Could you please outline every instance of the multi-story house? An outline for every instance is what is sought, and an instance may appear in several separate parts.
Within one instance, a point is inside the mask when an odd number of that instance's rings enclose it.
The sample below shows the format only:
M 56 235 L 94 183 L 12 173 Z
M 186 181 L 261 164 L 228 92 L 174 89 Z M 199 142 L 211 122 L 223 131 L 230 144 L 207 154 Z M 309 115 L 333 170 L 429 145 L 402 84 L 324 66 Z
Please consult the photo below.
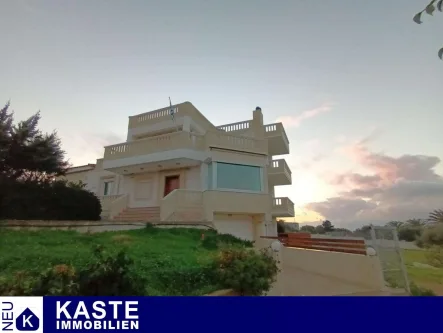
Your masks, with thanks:
M 291 184 L 291 171 L 283 158 L 274 160 L 272 156 L 289 154 L 289 142 L 282 123 L 264 125 L 262 111 L 258 106 L 252 113 L 252 119 L 216 127 L 188 101 L 177 105 L 129 117 L 128 131 L 126 142 L 105 147 L 104 156 L 95 163 L 70 169 L 66 177 L 70 180 L 81 180 L 87 184 L 87 188 L 97 194 L 102 202 L 103 218 L 120 221 L 201 221 L 210 222 L 222 233 L 228 233 L 249 240 L 254 240 L 261 236 L 276 235 L 276 217 L 294 217 L 294 205 L 288 197 L 275 198 L 274 186 Z

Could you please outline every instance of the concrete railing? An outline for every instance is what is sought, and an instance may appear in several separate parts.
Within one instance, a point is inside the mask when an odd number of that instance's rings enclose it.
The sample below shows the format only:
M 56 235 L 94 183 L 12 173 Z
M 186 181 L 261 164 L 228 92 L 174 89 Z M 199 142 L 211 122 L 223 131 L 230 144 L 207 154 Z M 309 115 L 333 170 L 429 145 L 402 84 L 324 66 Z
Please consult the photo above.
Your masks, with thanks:
M 166 221 L 172 218 L 175 220 L 187 219 L 191 219 L 197 221 L 203 219 L 203 191 L 180 189 L 176 189 L 170 193 L 165 197 L 161 200 L 160 207 L 160 215 L 161 221 Z
M 247 130 L 251 128 L 251 121 L 249 120 L 245 121 L 227 124 L 219 126 L 217 126 L 217 130 L 218 129 L 225 132 L 239 131 L 243 131 Z
M 198 124 L 203 127 L 207 127 L 213 130 L 216 130 L 216 127 L 202 114 L 189 102 L 185 102 L 172 107 L 168 107 L 144 113 L 129 117 L 129 129 L 140 127 L 152 125 L 161 122 L 170 121 L 172 120 L 171 113 L 173 113 L 175 119 L 181 117 L 189 116 Z
M 121 212 L 128 207 L 129 200 L 129 196 L 130 195 L 126 194 L 119 197 L 119 198 L 113 201 L 111 206 L 109 216 L 111 219 L 118 215 Z
M 205 135 L 205 139 L 207 147 L 213 147 L 234 150 L 244 151 L 261 154 L 267 154 L 268 150 L 267 141 L 263 140 L 255 139 L 237 135 L 229 134 L 224 133 L 220 131 L 218 132 L 208 131 Z
M 294 204 L 288 197 L 279 197 L 273 199 L 273 203 L 272 212 L 275 213 L 279 213 L 284 212 L 289 214 L 287 215 L 293 216 L 295 215 Z
M 211 147 L 250 152 L 256 153 L 267 154 L 267 141 L 244 137 L 242 136 L 229 134 L 219 131 L 208 131 L 203 135 L 182 131 L 160 135 L 150 138 L 126 142 L 105 147 L 104 160 L 112 160 L 160 152 L 177 149 L 190 149 L 203 151 Z
M 204 149 L 203 141 L 203 137 L 198 134 L 180 131 L 178 132 L 170 133 L 149 138 L 117 144 L 105 147 L 104 160 L 111 160 L 159 152 L 176 149 L 185 149 L 183 148 L 202 150 Z
M 281 251 L 283 256 L 282 260 L 283 264 L 283 284 L 285 296 L 322 296 L 362 294 L 379 295 L 385 289 L 381 267 L 377 256 L 369 256 L 327 251 L 318 251 L 314 250 L 288 247 L 283 247 Z
M 210 215 L 214 212 L 227 212 L 235 214 L 249 213 L 252 214 L 265 214 L 269 212 L 271 207 L 270 206 L 271 202 L 269 194 L 263 193 L 249 193 L 230 191 L 207 190 L 203 192 L 203 199 L 205 212 Z
M 277 160 L 272 160 L 268 171 L 269 174 L 280 173 L 285 173 L 288 178 L 291 179 L 292 172 L 291 171 L 288 165 L 285 160 L 286 159 L 279 159 Z
M 177 220 L 184 220 L 203 221 L 214 212 L 247 213 L 264 214 L 270 211 L 270 204 L 269 195 L 259 193 L 255 194 L 230 191 L 222 191 L 212 190 L 200 191 L 181 189 L 177 189 L 172 192 L 162 199 L 160 205 L 160 215 L 161 221 Z
M 105 196 L 99 196 L 100 204 L 101 202 L 102 212 L 102 216 L 104 212 L 109 212 L 113 202 L 120 197 L 122 196 L 120 195 L 107 195 Z M 106 213 L 105 215 L 107 215 Z
M 266 138 L 274 136 L 282 135 L 287 144 L 289 144 L 289 141 L 283 125 L 282 123 L 275 123 L 271 124 L 265 125 L 265 136 Z

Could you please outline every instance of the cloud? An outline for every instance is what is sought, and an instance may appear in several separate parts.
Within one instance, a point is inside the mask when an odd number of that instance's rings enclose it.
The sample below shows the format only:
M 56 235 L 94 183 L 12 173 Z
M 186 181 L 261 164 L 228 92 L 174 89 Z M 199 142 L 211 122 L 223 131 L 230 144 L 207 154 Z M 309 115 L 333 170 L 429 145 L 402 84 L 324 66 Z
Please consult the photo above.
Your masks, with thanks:
M 110 145 L 120 143 L 126 141 L 124 136 L 111 132 L 99 134 L 95 134 L 87 132 L 75 134 L 67 133 L 60 136 L 69 161 L 74 165 L 81 165 L 89 163 L 95 163 L 97 158 L 102 158 L 104 153 L 104 147 Z
M 406 220 L 412 218 L 426 218 L 431 211 L 443 206 L 443 176 L 436 173 L 435 169 L 441 161 L 438 156 L 416 155 L 406 154 L 396 157 L 370 151 L 366 144 L 375 137 L 372 135 L 342 150 L 349 157 L 358 163 L 360 169 L 367 173 L 350 171 L 336 175 L 330 178 L 329 183 L 339 189 L 338 195 L 319 202 L 311 202 L 304 207 L 320 214 L 324 217 L 344 226 L 368 223 L 383 223 L 393 220 Z
M 277 118 L 276 122 L 282 122 L 286 128 L 297 127 L 299 127 L 302 122 L 306 120 L 314 117 L 321 114 L 331 111 L 333 107 L 333 103 L 323 103 L 323 104 L 313 109 L 303 111 L 301 114 L 294 116 L 288 115 Z

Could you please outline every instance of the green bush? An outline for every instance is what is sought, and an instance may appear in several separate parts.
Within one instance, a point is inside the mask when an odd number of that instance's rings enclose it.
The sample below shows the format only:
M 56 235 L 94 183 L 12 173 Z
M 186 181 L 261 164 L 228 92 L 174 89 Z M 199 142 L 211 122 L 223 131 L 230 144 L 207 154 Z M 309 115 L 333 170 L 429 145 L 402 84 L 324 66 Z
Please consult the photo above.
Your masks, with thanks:
M 51 268 L 50 268 L 43 272 L 34 280 L 30 294 L 39 296 L 41 295 L 62 296 L 74 296 L 79 294 L 79 285 L 76 278 L 76 273 L 75 269 L 71 266 L 65 265 L 57 265 Z
M 101 208 L 100 200 L 92 193 L 75 184 L 69 184 L 65 181 L 46 181 L 42 182 L 32 181 L 17 181 L 13 182 L 9 182 L 3 190 L 0 196 L 0 219 L 43 220 L 100 220 Z
M 443 268 L 443 247 L 441 246 L 434 245 L 430 247 L 429 247 L 426 252 L 426 260 L 428 264 L 434 266 L 434 267 Z
M 144 280 L 132 271 L 133 260 L 129 258 L 124 249 L 115 254 L 106 254 L 102 247 L 97 247 L 94 251 L 95 261 L 90 264 L 84 269 L 80 271 L 78 275 L 79 293 L 82 296 L 130 296 L 143 295 L 145 291 Z
M 0 280 L 0 295 L 17 296 L 133 296 L 145 294 L 145 282 L 141 277 L 131 270 L 133 261 L 128 258 L 124 250 L 114 254 L 106 254 L 102 247 L 97 247 L 94 251 L 94 260 L 84 268 L 78 271 L 74 267 L 66 265 L 57 265 L 44 271 L 36 276 L 30 276 L 24 273 L 18 273 L 13 280 Z
M 214 232 L 204 232 L 204 238 L 201 242 L 201 246 L 209 250 L 218 249 L 222 247 L 231 245 L 236 246 L 236 245 L 246 247 L 252 247 L 255 242 L 243 240 L 229 234 L 218 234 Z
M 440 223 L 433 226 L 424 229 L 423 232 L 417 242 L 417 245 L 420 246 L 425 247 L 429 247 L 435 245 L 439 246 L 443 246 L 443 223 Z
M 431 290 L 426 288 L 422 288 L 416 285 L 415 283 L 411 282 L 410 285 L 411 296 L 436 296 L 436 294 Z
M 237 292 L 243 296 L 258 296 L 262 295 L 270 289 L 279 271 L 277 261 L 264 249 L 260 251 L 255 251 L 254 249 L 236 248 L 227 248 L 221 250 L 214 263 L 214 267 L 215 273 L 220 285 L 225 288 L 230 288 Z
M 406 226 L 401 226 L 398 230 L 398 236 L 399 240 L 401 240 L 409 242 L 413 242 L 415 241 L 421 236 L 422 232 L 422 228 L 418 226 L 414 226 L 404 225 Z

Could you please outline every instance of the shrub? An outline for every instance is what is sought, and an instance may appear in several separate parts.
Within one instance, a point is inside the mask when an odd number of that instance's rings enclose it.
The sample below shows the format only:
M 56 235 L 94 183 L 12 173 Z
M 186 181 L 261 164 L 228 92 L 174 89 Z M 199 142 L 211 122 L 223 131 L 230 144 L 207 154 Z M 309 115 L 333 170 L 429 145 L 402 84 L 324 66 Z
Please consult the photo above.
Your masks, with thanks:
M 285 233 L 285 225 L 283 221 L 277 221 L 277 231 L 280 235 L 280 233 Z
M 229 248 L 221 250 L 215 261 L 215 272 L 220 285 L 225 288 L 230 288 L 237 292 L 243 296 L 258 296 L 262 295 L 270 289 L 279 271 L 276 260 L 264 249 L 258 252 L 252 249 L 236 248 Z
M 145 294 L 145 284 L 143 279 L 131 270 L 132 260 L 127 257 L 124 250 L 117 253 L 106 255 L 102 247 L 97 247 L 94 251 L 95 260 L 85 268 L 77 272 L 74 267 L 66 265 L 57 265 L 44 271 L 37 276 L 29 276 L 23 273 L 18 273 L 14 280 L 0 280 L 0 295 L 19 296 L 132 296 Z
M 7 219 L 40 220 L 100 220 L 101 208 L 100 200 L 91 192 L 84 189 L 80 186 L 70 185 L 65 181 L 44 182 L 30 181 L 17 182 L 8 183 L 8 188 L 2 196 L 0 203 L 0 218 Z
M 418 287 L 415 283 L 411 282 L 410 285 L 411 296 L 436 296 L 436 294 L 430 289 Z
M 79 293 L 82 296 L 130 296 L 143 295 L 145 291 L 144 282 L 142 278 L 130 270 L 133 262 L 126 254 L 125 250 L 122 250 L 116 254 L 107 255 L 104 251 L 102 247 L 98 246 L 94 251 L 95 261 L 88 265 L 84 270 L 80 271 L 78 275 Z
M 0 296 L 28 296 L 32 295 L 32 286 L 33 282 L 31 278 L 29 278 L 25 272 L 17 272 L 12 280 L 4 278 L 0 278 Z
M 206 232 L 204 238 L 201 242 L 201 245 L 205 248 L 210 250 L 219 248 L 223 246 L 236 245 L 247 247 L 252 247 L 254 243 L 251 241 L 243 240 L 229 234 L 219 234 L 212 232 Z
M 40 295 L 63 296 L 73 296 L 78 295 L 79 286 L 76 280 L 76 273 L 75 269 L 71 266 L 65 265 L 57 265 L 53 267 L 48 269 L 40 274 L 35 280 L 32 287 L 31 295 Z
M 434 245 L 443 246 L 443 223 L 441 223 L 424 229 L 424 230 L 421 236 L 417 241 L 417 245 L 425 247 L 433 246 Z
M 422 228 L 420 227 L 412 226 L 404 225 L 406 226 L 401 226 L 398 230 L 398 236 L 399 240 L 401 240 L 409 242 L 413 242 L 417 240 L 421 235 L 422 233 Z
M 426 260 L 428 264 L 434 266 L 434 267 L 443 268 L 443 247 L 434 245 L 427 249 L 426 254 Z

